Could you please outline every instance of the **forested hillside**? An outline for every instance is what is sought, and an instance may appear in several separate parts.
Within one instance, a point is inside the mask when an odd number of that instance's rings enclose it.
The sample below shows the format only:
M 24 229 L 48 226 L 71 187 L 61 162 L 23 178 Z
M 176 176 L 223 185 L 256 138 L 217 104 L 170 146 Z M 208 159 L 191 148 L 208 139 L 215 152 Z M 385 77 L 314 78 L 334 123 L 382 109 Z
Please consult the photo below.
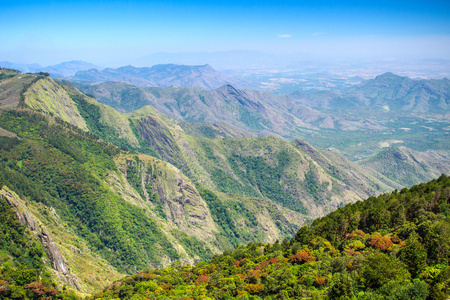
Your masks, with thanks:
M 340 208 L 336 211 L 315 221 L 309 226 L 302 227 L 291 241 L 285 240 L 271 244 L 256 243 L 238 247 L 232 251 L 228 251 L 192 266 L 177 262 L 165 269 L 151 268 L 119 280 L 94 295 L 90 299 L 295 299 L 303 298 L 312 299 L 447 299 L 450 294 L 450 269 L 448 265 L 450 257 L 450 226 L 448 218 L 450 211 L 450 178 L 443 174 L 439 179 L 407 189 L 386 194 Z M 4 298 L 32 299 L 42 297 L 49 299 L 78 299 L 78 295 L 68 290 L 58 291 L 48 272 L 43 267 L 42 260 L 48 256 L 39 243 L 19 222 L 8 203 L 2 198 L 0 204 L 2 222 L 1 234 L 8 239 L 2 241 L 2 257 L 15 257 L 12 263 L 4 263 L 0 269 L 0 295 Z M 6 182 L 2 175 L 1 182 Z
M 191 266 L 176 264 L 164 270 L 150 269 L 122 279 L 91 298 L 96 299 L 266 299 L 447 299 L 450 295 L 450 269 L 448 265 L 450 257 L 450 224 L 448 219 L 450 211 L 450 178 L 442 175 L 439 179 L 407 189 L 396 191 L 343 207 L 325 217 L 315 220 L 311 226 L 302 227 L 294 239 L 270 244 L 249 244 L 213 257 L 210 261 Z

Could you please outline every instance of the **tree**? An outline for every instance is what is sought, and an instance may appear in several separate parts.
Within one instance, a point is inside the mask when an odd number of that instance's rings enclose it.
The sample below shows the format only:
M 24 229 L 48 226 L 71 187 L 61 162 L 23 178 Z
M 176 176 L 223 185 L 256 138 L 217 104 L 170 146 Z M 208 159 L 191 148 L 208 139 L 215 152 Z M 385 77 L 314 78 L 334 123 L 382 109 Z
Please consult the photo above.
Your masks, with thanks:
M 399 257 L 401 261 L 405 263 L 407 267 L 413 278 L 417 277 L 426 265 L 427 256 L 427 252 L 425 247 L 419 242 L 419 237 L 417 233 L 413 232 L 408 239 L 406 246 L 402 247 L 400 253 Z
M 330 291 L 329 295 L 330 299 L 350 299 L 354 296 L 352 284 L 348 276 L 346 275 L 341 275 L 337 281 L 335 282 Z
M 363 278 L 366 285 L 368 287 L 376 289 L 380 287 L 389 282 L 395 281 L 398 282 L 408 281 L 411 276 L 405 266 L 398 258 L 380 252 L 376 252 L 369 255 L 365 258 L 363 262 L 363 266 L 361 272 L 361 277 Z

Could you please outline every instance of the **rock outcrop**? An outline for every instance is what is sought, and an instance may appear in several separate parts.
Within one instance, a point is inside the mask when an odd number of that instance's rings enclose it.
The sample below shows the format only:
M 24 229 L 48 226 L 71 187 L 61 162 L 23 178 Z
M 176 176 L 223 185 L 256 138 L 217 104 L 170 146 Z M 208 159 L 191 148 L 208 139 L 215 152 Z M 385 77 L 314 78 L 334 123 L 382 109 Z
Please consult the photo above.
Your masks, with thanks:
M 23 201 L 17 194 L 5 187 L 0 191 L 0 197 L 5 199 L 13 209 L 20 223 L 28 228 L 35 236 L 39 238 L 49 260 L 51 265 L 56 272 L 58 277 L 62 281 L 79 290 L 80 288 L 77 277 L 73 274 L 71 274 L 69 265 L 62 255 L 57 246 L 54 242 L 50 234 L 49 235 L 44 226 L 39 224 L 35 220 Z

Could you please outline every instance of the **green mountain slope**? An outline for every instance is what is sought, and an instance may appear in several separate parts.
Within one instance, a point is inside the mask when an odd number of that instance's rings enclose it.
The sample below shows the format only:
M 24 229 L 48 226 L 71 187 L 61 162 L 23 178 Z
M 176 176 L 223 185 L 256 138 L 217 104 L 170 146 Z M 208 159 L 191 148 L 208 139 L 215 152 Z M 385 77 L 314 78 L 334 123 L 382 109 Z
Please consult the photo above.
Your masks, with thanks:
M 414 80 L 390 74 L 384 74 L 340 93 L 326 92 L 285 96 L 248 89 L 240 90 L 228 85 L 212 91 L 201 91 L 190 88 L 165 87 L 143 88 L 120 82 L 110 82 L 92 86 L 76 85 L 79 89 L 96 97 L 99 102 L 107 104 L 122 112 L 131 112 L 150 104 L 163 114 L 175 119 L 197 123 L 222 123 L 248 131 L 259 136 L 276 135 L 291 140 L 299 138 L 307 141 L 319 149 L 337 149 L 348 158 L 355 161 L 372 156 L 387 146 L 398 143 L 416 151 L 439 150 L 449 151 L 448 128 L 448 100 L 449 87 L 448 80 Z
M 41 244 L 40 240 L 44 231 L 41 227 L 39 230 L 40 236 L 32 232 L 23 226 L 25 222 L 32 221 L 31 217 L 20 205 L 17 201 L 17 196 L 8 189 L 3 187 L 3 182 L 0 176 L 0 264 L 0 297 L 3 299 L 34 299 L 40 297 L 47 297 L 51 299 L 57 294 L 56 285 L 44 262 L 52 253 L 47 254 Z M 75 294 L 67 290 L 59 293 L 60 299 L 70 299 L 70 297 L 76 298 Z
M 249 134 L 224 125 L 203 124 L 182 122 L 167 117 L 150 106 L 146 106 L 134 112 L 121 116 L 81 94 L 68 88 L 82 113 L 88 115 L 90 130 L 105 139 L 129 149 L 154 156 L 167 161 L 179 168 L 197 185 L 220 192 L 270 199 L 288 208 L 315 216 L 320 216 L 344 204 L 343 200 L 356 201 L 392 188 L 402 187 L 379 174 L 356 166 L 338 155 L 330 152 L 320 153 L 309 145 L 299 141 L 290 143 L 274 137 L 260 138 L 218 138 L 212 139 L 203 137 L 227 137 L 240 136 Z M 123 120 L 128 117 L 130 127 L 125 134 L 118 132 L 117 128 L 128 128 L 126 122 L 122 122 L 126 126 L 118 126 L 108 121 Z M 112 136 L 121 137 L 111 141 Z M 336 166 L 333 161 L 340 161 Z M 138 146 L 133 142 L 139 140 Z M 98 111 L 94 117 L 92 113 Z
M 30 112 L 4 111 L 0 116 L 1 126 L 17 134 L 21 139 L 2 137 L 2 172 L 5 176 L 5 184 L 20 195 L 54 208 L 64 221 L 68 223 L 77 235 L 86 240 L 88 247 L 121 271 L 131 272 L 149 265 L 164 265 L 174 259 L 180 259 L 191 262 L 248 240 L 269 240 L 292 233 L 292 226 L 298 227 L 305 218 L 286 209 L 281 209 L 281 217 L 285 214 L 289 217 L 280 224 L 281 228 L 272 225 L 280 217 L 280 212 L 271 214 L 266 212 L 257 213 L 252 199 L 238 207 L 229 207 L 235 200 L 218 200 L 215 205 L 224 208 L 229 218 L 243 213 L 239 210 L 248 210 L 240 219 L 249 226 L 236 227 L 235 232 L 238 238 L 233 240 L 226 236 L 219 238 L 221 230 L 213 221 L 208 206 L 192 184 L 181 172 L 169 164 L 150 157 L 124 154 L 116 147 L 99 141 L 90 134 L 64 123 L 48 123 L 48 119 L 42 115 Z M 270 236 L 261 235 L 258 229 L 264 221 L 273 227 Z M 267 199 L 262 206 L 274 207 Z M 259 214 L 262 220 L 256 220 Z M 201 245 L 201 250 L 194 250 Z
M 62 217 L 68 218 L 78 233 L 88 241 L 90 245 L 122 270 L 128 268 L 130 264 L 143 267 L 152 261 L 157 261 L 158 249 L 143 252 L 146 244 L 151 245 L 157 240 L 164 245 L 165 250 L 170 250 L 170 244 L 162 236 L 155 223 L 148 219 L 144 212 L 129 204 L 108 189 L 102 179 L 110 172 L 118 170 L 112 158 L 119 150 L 113 146 L 98 141 L 75 127 L 50 123 L 41 115 L 33 113 L 8 111 L 0 115 L 2 126 L 15 133 L 22 139 L 7 141 L 11 148 L 2 150 L 3 170 L 8 175 L 6 185 L 23 196 L 31 196 L 33 200 L 54 207 Z M 133 223 L 123 222 L 128 219 L 133 219 L 140 224 L 141 232 L 132 231 Z M 128 263 L 121 256 L 127 255 Z M 139 235 L 147 236 L 144 240 Z
M 216 139 L 196 138 L 185 134 L 183 128 L 174 121 L 162 116 L 148 106 L 129 115 L 137 136 L 160 157 L 170 162 L 185 172 L 193 181 L 202 186 L 223 192 L 271 199 L 291 209 L 317 216 L 332 210 L 343 204 L 343 200 L 356 201 L 392 188 L 400 186 L 381 175 L 361 168 L 335 153 L 318 151 L 302 141 L 289 142 L 275 137 L 233 138 Z
M 450 257 L 450 226 L 448 218 L 450 203 L 450 179 L 443 174 L 439 179 L 406 189 L 345 206 L 326 216 L 315 220 L 310 227 L 302 227 L 293 240 L 272 244 L 248 244 L 214 257 L 209 261 L 190 266 L 175 264 L 163 270 L 150 269 L 124 278 L 94 295 L 91 299 L 198 299 L 400 299 L 447 299 L 450 294 L 450 268 L 448 264 Z
M 42 111 L 58 117 L 58 118 L 87 131 L 85 120 L 81 117 L 75 104 L 65 90 L 48 76 L 39 80 L 29 87 L 24 94 L 24 105 L 36 111 Z
M 46 225 L 48 234 L 61 244 L 60 250 L 66 262 L 77 265 L 71 268 L 72 274 L 78 277 L 80 290 L 89 291 L 98 286 L 95 278 L 102 280 L 113 275 L 104 272 L 96 277 L 92 273 L 93 269 L 84 266 L 96 263 L 88 261 L 90 257 L 98 257 L 102 264 L 120 272 L 132 272 L 151 266 L 164 266 L 175 260 L 191 263 L 242 243 L 263 241 L 268 242 L 293 234 L 308 217 L 278 205 L 271 200 L 246 197 L 235 197 L 199 188 L 202 195 L 182 172 L 168 163 L 152 157 L 129 153 L 102 141 L 91 133 L 51 115 L 59 115 L 60 110 L 48 111 L 59 98 L 50 96 L 46 98 L 37 96 L 44 102 L 37 113 L 27 109 L 1 111 L 0 118 L 2 133 L 0 150 L 2 179 L 7 187 L 18 194 L 33 211 L 35 221 Z M 112 137 L 112 141 L 122 141 L 127 145 L 138 142 L 127 119 L 115 111 L 65 87 L 64 92 L 57 86 L 51 88 L 59 92 L 51 95 L 67 93 L 71 108 L 79 112 L 89 130 L 103 134 L 121 132 L 124 136 Z M 39 95 L 54 82 L 43 77 L 31 84 L 28 88 Z M 66 225 L 53 227 L 48 224 L 54 221 L 47 218 L 47 208 L 59 216 L 58 223 Z M 72 247 L 86 254 L 86 260 L 82 263 L 73 254 Z M 219 215 L 211 216 L 211 210 L 220 211 Z
M 410 186 L 436 178 L 440 174 L 450 174 L 450 156 L 444 151 L 434 151 L 420 152 L 409 149 L 405 147 L 392 147 L 380 152 L 373 156 L 357 163 L 361 165 L 367 166 L 379 172 L 389 178 L 399 183 L 403 186 Z
M 23 103 L 25 98 L 24 94 L 30 86 L 39 80 L 45 78 L 45 75 L 31 74 L 16 74 L 11 77 L 7 75 L 1 76 L 3 77 L 0 81 L 0 109 L 16 109 L 20 103 Z M 12 73 L 6 71 L 2 70 L 1 74 L 5 74 Z
M 106 282 L 112 283 L 125 275 L 116 271 L 108 262 L 98 256 L 98 254 L 90 250 L 86 241 L 72 230 L 70 225 L 52 208 L 40 203 L 24 200 L 6 186 L 0 191 L 0 198 L 2 202 L 2 216 L 8 216 L 10 221 L 2 222 L 10 231 L 14 226 L 10 223 L 15 218 L 20 230 L 21 237 L 33 243 L 24 242 L 11 245 L 1 244 L 2 262 L 11 261 L 10 270 L 33 267 L 44 275 L 40 278 L 29 278 L 22 284 L 29 284 L 34 281 L 41 281 L 53 288 L 60 290 L 65 286 L 78 295 L 84 295 L 89 294 L 102 288 Z M 27 249 L 27 245 L 32 245 L 37 251 L 30 249 L 33 264 L 29 266 L 24 259 L 28 256 L 23 250 Z M 14 283 L 6 277 L 5 280 L 10 284 Z M 24 252 L 17 257 L 20 251 Z
M 73 83 L 83 92 L 94 95 L 99 102 L 109 105 L 121 112 L 131 112 L 141 108 L 146 105 L 151 105 L 164 114 L 172 118 L 189 122 L 204 123 L 223 123 L 263 135 L 275 134 L 289 138 L 299 137 L 306 130 L 317 130 L 321 128 L 342 128 L 351 126 L 354 122 L 350 120 L 342 122 L 332 115 L 319 112 L 313 109 L 297 104 L 287 96 L 281 96 L 270 93 L 247 89 L 243 90 L 237 89 L 230 85 L 226 85 L 211 91 L 200 90 L 184 87 L 155 87 L 143 88 L 120 82 L 108 82 L 99 85 L 87 86 Z M 362 122 L 354 125 L 363 128 L 368 127 Z

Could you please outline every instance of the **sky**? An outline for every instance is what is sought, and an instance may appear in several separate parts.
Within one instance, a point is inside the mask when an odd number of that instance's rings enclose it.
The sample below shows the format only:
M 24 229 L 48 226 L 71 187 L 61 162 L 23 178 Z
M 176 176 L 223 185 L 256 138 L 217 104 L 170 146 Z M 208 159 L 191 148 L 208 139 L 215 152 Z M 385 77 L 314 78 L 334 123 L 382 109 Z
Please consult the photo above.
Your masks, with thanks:
M 207 52 L 237 50 L 253 50 L 282 56 L 297 53 L 318 57 L 341 59 L 372 57 L 379 58 L 437 58 L 450 59 L 450 1 L 386 1 L 382 0 L 336 1 L 244 1 L 223 0 L 207 1 L 61 1 L 8 1 L 0 0 L 0 44 L 0 60 L 21 63 L 38 63 L 44 66 L 77 59 L 101 65 L 119 65 L 153 53 L 164 52 Z

